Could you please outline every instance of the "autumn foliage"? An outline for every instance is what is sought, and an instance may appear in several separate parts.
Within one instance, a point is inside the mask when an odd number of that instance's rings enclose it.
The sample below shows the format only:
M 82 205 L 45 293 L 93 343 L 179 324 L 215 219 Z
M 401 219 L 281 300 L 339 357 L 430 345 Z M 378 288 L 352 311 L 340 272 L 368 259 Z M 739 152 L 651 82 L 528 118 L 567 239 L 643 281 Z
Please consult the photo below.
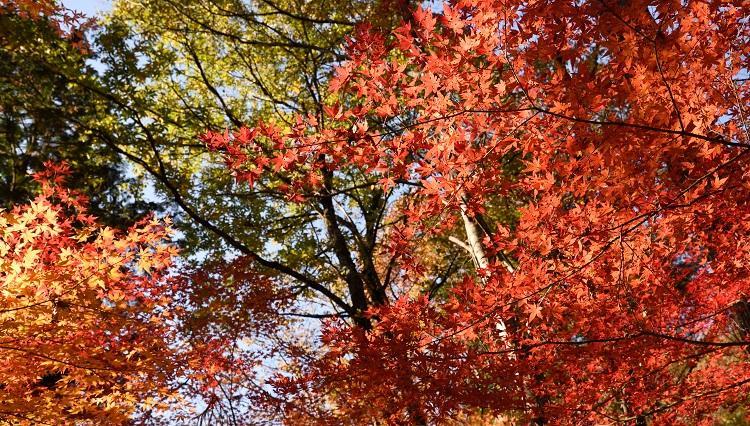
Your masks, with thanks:
M 307 422 L 362 423 L 375 419 L 396 423 L 434 423 L 467 409 L 520 413 L 524 421 L 596 424 L 612 422 L 710 423 L 716 411 L 741 406 L 750 387 L 748 364 L 748 200 L 747 65 L 748 45 L 747 8 L 743 2 L 459 1 L 445 3 L 438 12 L 424 8 L 390 34 L 361 27 L 349 40 L 349 60 L 339 68 L 330 88 L 335 99 L 322 114 L 301 116 L 291 128 L 268 122 L 231 133 L 208 133 L 206 144 L 225 153 L 229 169 L 252 186 L 272 176 L 283 176 L 282 190 L 291 203 L 311 203 L 331 193 L 334 178 L 353 169 L 376 177 L 383 191 L 404 195 L 386 214 L 392 219 L 375 256 L 393 260 L 376 271 L 380 277 L 390 276 L 395 299 L 383 300 L 367 285 L 359 297 L 350 284 L 352 324 L 330 321 L 322 333 L 325 355 L 303 366 L 298 376 L 278 378 L 276 390 L 290 397 L 285 416 Z M 431 281 L 429 257 L 413 256 L 428 239 L 453 232 L 463 223 L 476 268 L 439 297 L 413 291 L 415 285 Z M 514 199 L 519 216 L 492 224 L 486 218 L 497 199 Z M 515 160 L 523 165 L 518 173 L 506 173 L 504 167 Z M 310 394 L 322 399 L 310 410 Z
M 257 422 L 297 424 L 713 424 L 719 412 L 744 417 L 750 389 L 750 134 L 748 127 L 750 31 L 748 6 L 742 0 L 519 1 L 459 0 L 418 8 L 394 29 L 296 15 L 270 1 L 271 13 L 300 20 L 302 29 L 350 24 L 345 57 L 329 81 L 319 67 L 304 83 L 314 88 L 311 105 L 289 119 L 289 102 L 282 102 L 282 119 L 264 119 L 243 128 L 188 42 L 201 79 L 236 129 L 207 132 L 200 140 L 226 164 L 203 172 L 232 174 L 240 185 L 225 189 L 247 199 L 247 216 L 233 222 L 219 215 L 235 206 L 214 202 L 208 212 L 191 206 L 190 190 L 170 181 L 170 164 L 144 120 L 124 120 L 140 125 L 148 145 L 144 152 L 108 141 L 106 145 L 153 176 L 187 221 L 220 242 L 177 262 L 169 222 L 150 216 L 120 231 L 101 225 L 88 213 L 86 197 L 65 188 L 66 164 L 50 163 L 37 176 L 43 191 L 34 201 L 2 213 L 0 248 L 0 393 L 0 418 L 19 423 L 121 424 L 162 419 L 236 425 Z M 239 38 L 237 42 L 318 52 L 307 44 Z M 6 2 L 5 9 L 30 17 L 46 13 L 27 2 Z M 187 409 L 197 399 L 200 411 Z
M 61 187 L 67 169 L 65 165 L 48 164 L 48 170 L 37 177 L 43 184 L 43 192 L 31 203 L 3 213 L 0 219 L 3 231 L 0 241 L 0 276 L 3 282 L 0 309 L 2 363 L 0 375 L 3 397 L 2 414 L 8 418 L 32 424 L 55 424 L 87 420 L 114 424 L 125 423 L 135 411 L 154 408 L 171 394 L 168 387 L 178 365 L 172 344 L 173 333 L 167 323 L 175 318 L 170 305 L 171 284 L 163 277 L 177 251 L 166 242 L 171 231 L 163 223 L 149 218 L 123 233 L 100 225 L 86 212 L 85 198 Z
M 0 15 L 15 15 L 22 19 L 37 21 L 45 21 L 56 31 L 62 36 L 69 38 L 74 46 L 80 49 L 84 48 L 85 42 L 82 37 L 82 31 L 92 27 L 94 23 L 91 19 L 87 19 L 83 14 L 74 10 L 67 9 L 56 0 L 0 0 Z

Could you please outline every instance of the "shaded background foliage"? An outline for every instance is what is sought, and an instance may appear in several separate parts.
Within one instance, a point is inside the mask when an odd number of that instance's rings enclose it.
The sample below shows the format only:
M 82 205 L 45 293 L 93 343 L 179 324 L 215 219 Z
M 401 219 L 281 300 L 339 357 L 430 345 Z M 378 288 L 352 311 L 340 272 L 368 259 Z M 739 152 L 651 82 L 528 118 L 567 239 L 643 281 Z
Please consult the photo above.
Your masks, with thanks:
M 126 174 L 127 166 L 117 154 L 100 143 L 79 125 L 79 121 L 97 120 L 107 113 L 107 105 L 97 100 L 95 95 L 72 84 L 66 75 L 94 78 L 96 72 L 86 63 L 87 55 L 72 45 L 68 37 L 61 37 L 58 31 L 43 20 L 26 20 L 10 14 L 1 14 L 0 41 L 2 45 L 0 64 L 0 113 L 2 117 L 2 129 L 0 133 L 0 148 L 2 152 L 2 196 L 0 200 L 5 208 L 30 200 L 38 187 L 30 173 L 43 170 L 45 161 L 66 161 L 74 167 L 73 186 L 91 196 L 93 212 L 112 225 L 120 221 L 131 222 L 157 206 L 143 201 L 142 193 L 135 181 Z

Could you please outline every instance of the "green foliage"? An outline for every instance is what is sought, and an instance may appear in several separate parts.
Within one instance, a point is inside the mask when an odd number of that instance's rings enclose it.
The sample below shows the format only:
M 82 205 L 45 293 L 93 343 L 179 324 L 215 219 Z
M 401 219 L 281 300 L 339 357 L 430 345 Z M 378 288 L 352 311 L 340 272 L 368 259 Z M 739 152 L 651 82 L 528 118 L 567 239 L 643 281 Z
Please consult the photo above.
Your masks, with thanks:
M 716 417 L 715 426 L 750 426 L 750 422 L 748 419 L 748 415 L 747 411 L 745 407 L 741 407 L 731 411 L 724 411 L 717 413 Z
M 66 76 L 76 75 L 80 78 L 93 78 L 94 72 L 86 63 L 86 56 L 67 39 L 62 38 L 56 30 L 44 20 L 22 19 L 12 14 L 0 14 L 0 207 L 26 202 L 35 194 L 37 184 L 29 174 L 43 169 L 42 163 L 48 160 L 65 160 L 75 169 L 71 187 L 91 196 L 92 210 L 112 225 L 128 223 L 154 206 L 142 202 L 133 180 L 126 177 L 126 167 L 117 154 L 97 143 L 80 123 L 98 119 L 103 107 L 94 95 L 72 83 Z
M 116 2 L 95 38 L 94 51 L 104 70 L 95 90 L 108 105 L 109 117 L 89 124 L 92 132 L 128 156 L 139 176 L 148 176 L 182 231 L 183 246 L 189 253 L 221 257 L 232 244 L 203 225 L 208 222 L 244 246 L 256 251 L 269 250 L 294 265 L 308 265 L 319 257 L 319 245 L 309 227 L 317 214 L 310 206 L 292 205 L 276 190 L 284 178 L 268 178 L 252 191 L 235 183 L 217 154 L 207 152 L 197 138 L 207 130 L 233 128 L 271 117 L 285 127 L 293 113 L 322 114 L 322 107 L 326 100 L 320 89 L 330 75 L 333 65 L 342 58 L 342 46 L 354 23 L 366 20 L 376 25 L 392 25 L 400 18 L 393 14 L 378 14 L 385 6 L 376 2 L 356 0 L 329 2 L 270 1 L 252 2 L 216 0 L 198 1 L 149 0 Z M 361 177 L 342 177 L 341 185 L 361 183 Z M 271 230 L 262 236 L 258 228 Z

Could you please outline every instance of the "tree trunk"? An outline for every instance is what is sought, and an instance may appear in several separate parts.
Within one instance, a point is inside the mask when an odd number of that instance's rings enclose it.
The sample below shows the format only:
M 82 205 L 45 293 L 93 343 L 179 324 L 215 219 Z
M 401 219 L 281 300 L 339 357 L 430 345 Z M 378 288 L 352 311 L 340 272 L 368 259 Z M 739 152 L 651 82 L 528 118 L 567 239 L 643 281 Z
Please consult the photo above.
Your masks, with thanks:
M 474 220 L 466 214 L 466 207 L 462 203 L 461 210 L 461 215 L 467 236 L 468 246 L 471 252 L 471 255 L 478 269 L 485 269 L 490 265 L 482 243 L 482 237 L 481 230 Z

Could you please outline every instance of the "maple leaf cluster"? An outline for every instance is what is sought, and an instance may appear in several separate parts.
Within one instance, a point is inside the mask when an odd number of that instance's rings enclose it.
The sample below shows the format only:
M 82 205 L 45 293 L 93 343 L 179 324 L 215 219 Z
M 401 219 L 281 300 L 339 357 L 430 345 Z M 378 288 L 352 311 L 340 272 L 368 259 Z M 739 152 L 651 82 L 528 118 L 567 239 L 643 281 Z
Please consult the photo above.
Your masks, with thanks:
M 506 1 L 460 0 L 444 4 L 439 12 L 419 7 L 411 19 L 390 33 L 361 27 L 349 38 L 349 60 L 340 67 L 329 88 L 335 101 L 326 107 L 324 116 L 302 116 L 289 128 L 271 123 L 203 137 L 209 147 L 224 151 L 229 170 L 251 184 L 271 174 L 285 174 L 283 192 L 291 202 L 302 203 L 324 192 L 326 175 L 354 168 L 377 177 L 384 191 L 398 189 L 409 194 L 389 214 L 406 218 L 385 231 L 384 252 L 395 257 L 401 289 L 427 278 L 423 257 L 413 255 L 427 237 L 444 234 L 457 223 L 478 222 L 492 199 L 513 197 L 518 203 L 518 220 L 482 226 L 482 238 L 469 244 L 478 268 L 437 299 L 402 291 L 396 301 L 371 306 L 355 326 L 333 321 L 322 333 L 325 355 L 305 365 L 298 376 L 278 378 L 277 390 L 291 398 L 283 407 L 291 420 L 363 422 L 375 418 L 411 423 L 433 422 L 466 409 L 521 412 L 527 420 L 582 423 L 637 421 L 684 422 L 694 418 L 707 423 L 717 409 L 741 406 L 750 387 L 747 332 L 750 194 L 747 63 L 749 34 L 746 5 L 739 1 Z M 510 179 L 501 169 L 512 157 L 523 163 L 522 171 Z M 305 404 L 306 397 L 326 403 Z
M 29 1 L 4 0 L 0 5 L 0 9 L 4 13 L 15 13 L 25 19 L 39 19 L 48 16 L 53 15 L 59 11 L 59 5 L 53 0 Z
M 126 424 L 136 416 L 163 409 L 178 396 L 175 378 L 199 377 L 185 366 L 221 364 L 223 347 L 196 342 L 188 347 L 181 345 L 176 326 L 182 311 L 172 296 L 180 290 L 179 283 L 166 275 L 177 253 L 174 245 L 168 243 L 171 233 L 169 221 L 146 217 L 124 232 L 99 225 L 86 209 L 86 197 L 64 188 L 64 181 L 70 170 L 66 164 L 47 163 L 45 171 L 34 176 L 42 183 L 42 192 L 34 201 L 0 214 L 0 350 L 3 355 L 0 377 L 3 399 L 1 411 L 3 417 L 22 424 L 81 424 L 85 422 Z M 208 373 L 198 368 L 202 377 Z
M 0 0 L 0 15 L 13 15 L 25 20 L 44 21 L 60 36 L 68 40 L 73 47 L 84 53 L 88 50 L 87 42 L 84 36 L 84 32 L 95 27 L 95 20 L 87 17 L 79 11 L 66 8 L 56 0 Z

